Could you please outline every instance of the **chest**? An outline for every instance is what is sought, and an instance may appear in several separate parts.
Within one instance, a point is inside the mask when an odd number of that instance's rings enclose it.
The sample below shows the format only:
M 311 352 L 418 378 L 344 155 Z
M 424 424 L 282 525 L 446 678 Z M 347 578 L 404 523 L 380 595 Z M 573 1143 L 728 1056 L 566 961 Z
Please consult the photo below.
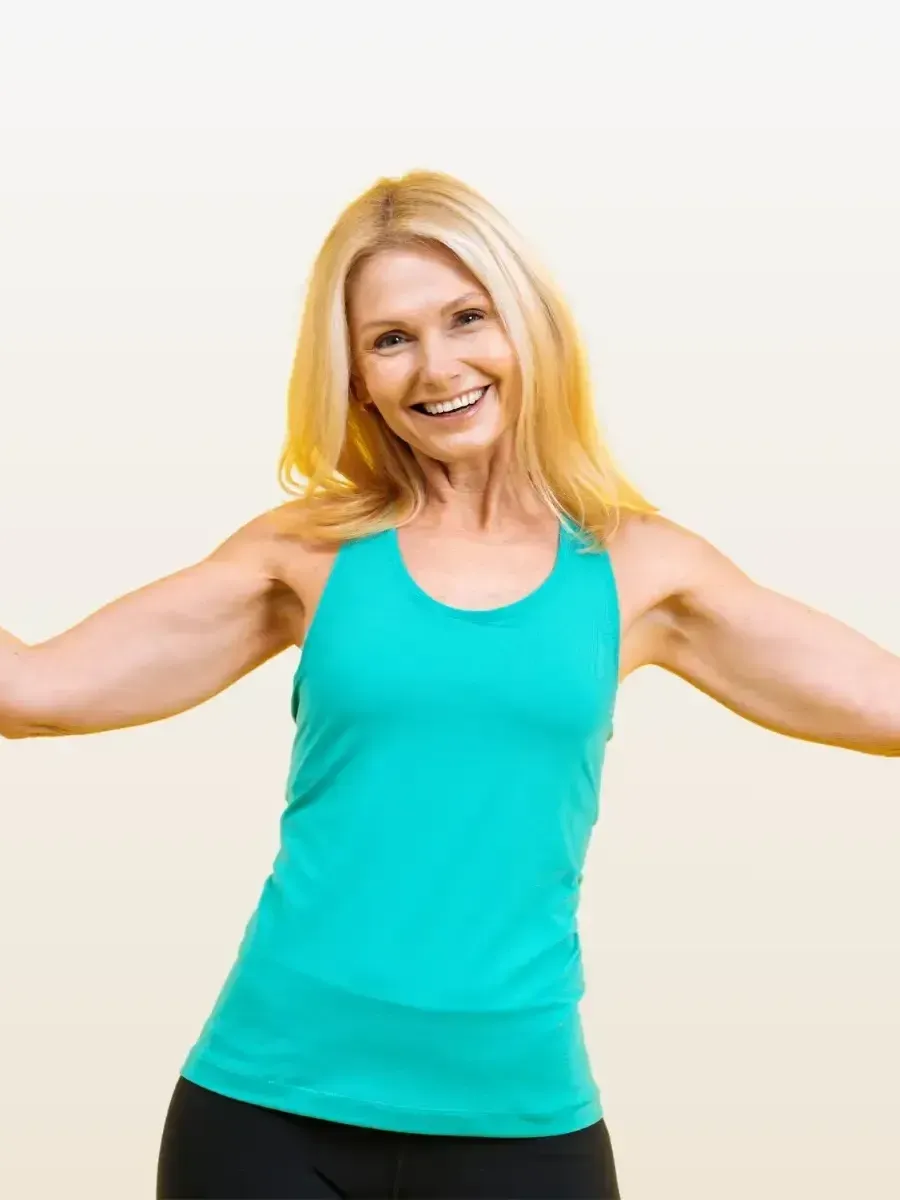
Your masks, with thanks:
M 435 738 L 447 738 L 462 752 L 481 737 L 489 739 L 506 733 L 517 742 L 534 738 L 546 745 L 592 738 L 608 727 L 616 687 L 617 613 L 612 577 L 605 556 L 578 558 L 557 529 L 554 544 L 512 544 L 503 555 L 491 555 L 461 539 L 448 546 L 446 558 L 433 556 L 427 543 L 402 540 L 391 532 L 345 547 L 329 581 L 302 655 L 294 704 L 310 717 L 310 730 L 328 723 L 333 732 L 377 728 L 379 738 L 413 737 L 418 745 L 432 745 Z
M 501 536 L 488 539 L 450 532 L 438 538 L 426 531 L 405 528 L 398 533 L 397 546 L 404 569 L 416 586 L 440 603 L 454 608 L 480 610 L 512 604 L 535 591 L 547 580 L 553 571 L 558 551 L 558 533 L 555 527 L 545 531 L 513 536 Z

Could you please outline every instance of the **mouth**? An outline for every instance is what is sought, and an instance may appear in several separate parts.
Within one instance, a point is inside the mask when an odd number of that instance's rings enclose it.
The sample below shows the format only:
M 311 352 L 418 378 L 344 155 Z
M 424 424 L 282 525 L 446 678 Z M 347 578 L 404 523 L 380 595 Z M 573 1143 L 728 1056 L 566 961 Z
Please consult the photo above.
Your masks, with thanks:
M 458 419 L 467 417 L 480 407 L 488 393 L 492 391 L 493 384 L 470 390 L 449 401 L 434 403 L 420 403 L 412 406 L 412 411 L 431 419 L 442 420 Z

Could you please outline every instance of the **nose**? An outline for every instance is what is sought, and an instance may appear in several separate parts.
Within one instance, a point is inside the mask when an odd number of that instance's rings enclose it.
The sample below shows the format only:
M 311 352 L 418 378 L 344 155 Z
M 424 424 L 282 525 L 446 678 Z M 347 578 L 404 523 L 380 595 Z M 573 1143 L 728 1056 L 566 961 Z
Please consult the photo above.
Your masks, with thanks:
M 451 340 L 439 331 L 420 338 L 420 381 L 426 389 L 444 393 L 452 382 L 459 379 L 462 373 L 456 350 Z

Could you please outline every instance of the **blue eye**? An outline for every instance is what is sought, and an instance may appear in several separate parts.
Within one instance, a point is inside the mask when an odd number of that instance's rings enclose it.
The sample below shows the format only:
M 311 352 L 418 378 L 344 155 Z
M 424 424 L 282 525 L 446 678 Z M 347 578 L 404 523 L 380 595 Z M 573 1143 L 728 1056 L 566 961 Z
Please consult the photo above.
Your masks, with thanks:
M 391 332 L 380 336 L 374 343 L 374 349 L 381 349 L 392 348 L 394 343 L 388 343 L 387 339 L 396 338 L 400 338 L 403 336 L 396 332 Z
M 373 349 L 378 351 L 395 348 L 406 340 L 406 336 L 398 331 L 389 331 L 379 336 L 373 344 Z M 468 309 L 456 314 L 454 320 L 464 328 L 478 321 L 483 321 L 487 315 L 481 310 L 477 309 Z

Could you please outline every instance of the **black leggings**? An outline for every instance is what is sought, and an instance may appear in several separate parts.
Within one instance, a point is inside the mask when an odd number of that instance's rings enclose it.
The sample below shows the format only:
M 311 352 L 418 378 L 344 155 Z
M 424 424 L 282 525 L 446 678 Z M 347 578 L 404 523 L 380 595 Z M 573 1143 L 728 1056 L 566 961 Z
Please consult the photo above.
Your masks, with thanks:
M 178 1078 L 164 1124 L 158 1165 L 157 1200 L 455 1200 L 620 1200 L 610 1139 L 604 1120 L 572 1133 L 525 1138 L 414 1134 L 368 1128 L 283 1112 L 228 1098 Z

